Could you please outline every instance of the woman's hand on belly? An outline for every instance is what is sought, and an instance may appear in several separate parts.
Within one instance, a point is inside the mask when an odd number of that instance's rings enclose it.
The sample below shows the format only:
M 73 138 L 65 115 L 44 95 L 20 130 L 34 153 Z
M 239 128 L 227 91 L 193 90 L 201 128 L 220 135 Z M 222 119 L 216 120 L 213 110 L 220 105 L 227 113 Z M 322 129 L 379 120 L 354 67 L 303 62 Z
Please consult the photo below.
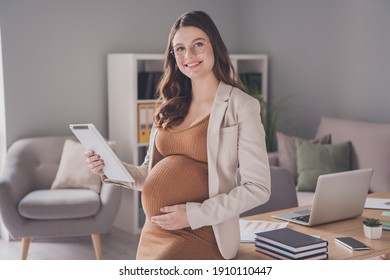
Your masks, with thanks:
M 163 229 L 168 230 L 177 230 L 189 227 L 189 223 L 186 212 L 186 205 L 184 204 L 180 204 L 176 205 L 163 207 L 159 210 L 164 213 L 166 213 L 161 215 L 151 217 L 151 222 L 156 225 Z

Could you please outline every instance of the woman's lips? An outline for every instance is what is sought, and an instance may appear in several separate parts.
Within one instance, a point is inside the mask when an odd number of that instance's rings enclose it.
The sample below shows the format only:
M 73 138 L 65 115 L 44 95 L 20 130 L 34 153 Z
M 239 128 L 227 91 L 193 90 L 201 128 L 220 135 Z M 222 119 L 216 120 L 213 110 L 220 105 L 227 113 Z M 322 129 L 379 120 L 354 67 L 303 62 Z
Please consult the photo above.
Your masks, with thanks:
M 185 64 L 186 67 L 191 68 L 195 67 L 202 63 L 202 61 L 196 61 L 198 62 L 193 62 Z

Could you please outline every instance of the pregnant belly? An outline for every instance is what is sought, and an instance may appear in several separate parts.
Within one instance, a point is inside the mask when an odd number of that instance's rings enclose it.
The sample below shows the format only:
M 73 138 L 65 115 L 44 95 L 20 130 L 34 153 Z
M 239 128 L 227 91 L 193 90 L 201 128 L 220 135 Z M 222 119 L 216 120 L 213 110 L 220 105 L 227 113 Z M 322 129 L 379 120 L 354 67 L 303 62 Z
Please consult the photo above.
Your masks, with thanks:
M 149 217 L 162 214 L 159 209 L 165 206 L 169 206 L 177 204 L 184 204 L 187 202 L 201 202 L 208 198 L 208 183 L 207 164 L 202 162 L 196 161 L 184 156 L 177 155 L 173 155 L 165 158 L 160 161 L 153 167 L 144 184 L 142 195 L 142 203 L 146 216 Z

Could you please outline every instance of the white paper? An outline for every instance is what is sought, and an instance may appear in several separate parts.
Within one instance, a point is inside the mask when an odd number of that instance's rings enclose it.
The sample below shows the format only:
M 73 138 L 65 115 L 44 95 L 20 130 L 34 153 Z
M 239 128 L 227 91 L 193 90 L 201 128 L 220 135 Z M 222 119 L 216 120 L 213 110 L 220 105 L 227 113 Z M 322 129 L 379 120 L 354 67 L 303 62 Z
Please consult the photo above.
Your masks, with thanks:
M 379 209 L 383 209 L 390 210 L 390 199 L 376 198 L 367 198 L 365 202 L 364 208 Z
M 255 240 L 255 234 L 259 232 L 263 232 L 287 227 L 288 223 L 289 222 L 273 222 L 258 220 L 250 220 L 240 219 L 240 232 L 241 242 L 254 242 Z

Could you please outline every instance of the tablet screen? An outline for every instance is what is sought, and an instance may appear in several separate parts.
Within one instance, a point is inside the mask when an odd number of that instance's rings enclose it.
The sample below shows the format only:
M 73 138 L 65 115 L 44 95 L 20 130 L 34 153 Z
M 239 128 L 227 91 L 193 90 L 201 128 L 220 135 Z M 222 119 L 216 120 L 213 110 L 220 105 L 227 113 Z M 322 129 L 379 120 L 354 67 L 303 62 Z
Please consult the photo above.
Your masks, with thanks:
M 70 128 L 75 135 L 86 150 L 91 150 L 98 154 L 104 160 L 105 166 L 103 167 L 103 171 L 108 179 L 126 182 L 134 182 L 134 179 L 114 152 L 103 137 L 96 128 L 93 124 L 70 124 Z

